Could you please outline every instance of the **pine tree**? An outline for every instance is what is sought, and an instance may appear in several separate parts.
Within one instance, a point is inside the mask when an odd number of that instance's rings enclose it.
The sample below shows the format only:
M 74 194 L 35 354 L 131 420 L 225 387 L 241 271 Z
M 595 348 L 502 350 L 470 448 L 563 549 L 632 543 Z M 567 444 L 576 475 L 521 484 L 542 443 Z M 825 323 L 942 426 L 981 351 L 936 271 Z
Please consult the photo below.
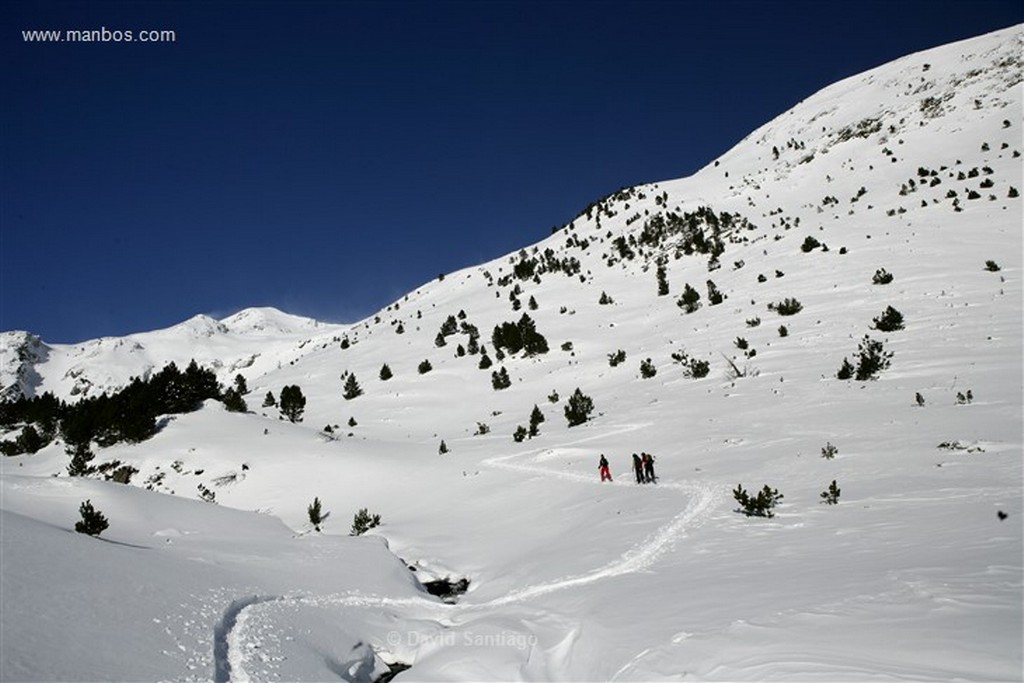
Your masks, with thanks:
M 272 392 L 268 391 L 266 395 L 262 404 L 262 407 L 267 408 L 276 406 L 277 403 Z
M 379 373 L 379 376 L 382 381 L 386 381 L 392 378 L 393 374 L 388 364 L 384 363 Z
M 350 533 L 351 536 L 358 536 L 363 534 L 367 531 L 380 525 L 381 521 L 381 517 L 378 513 L 371 516 L 368 512 L 367 508 L 362 508 L 354 515 L 352 527 Z
M 81 518 L 75 525 L 75 532 L 96 536 L 100 535 L 103 531 L 109 527 L 109 523 L 103 514 L 94 508 L 90 500 L 81 503 L 79 510 Z
M 692 313 L 700 308 L 700 294 L 687 283 L 684 287 L 684 291 L 677 303 L 687 314 Z
M 321 525 L 324 520 L 321 503 L 318 497 L 315 497 L 313 502 L 307 509 L 310 522 L 314 527 L 317 532 L 321 532 Z
M 511 380 L 504 366 L 502 366 L 498 371 L 492 372 L 492 387 L 496 390 L 502 390 L 511 386 Z
M 706 285 L 707 285 L 709 305 L 714 306 L 720 304 L 724 300 L 725 296 L 720 292 L 715 284 L 712 280 L 707 280 Z
M 875 379 L 877 374 L 889 367 L 893 352 L 886 352 L 881 341 L 875 340 L 865 335 L 859 346 L 858 363 L 854 377 L 858 381 L 864 381 Z
M 363 394 L 363 391 L 354 374 L 350 374 L 346 380 L 343 396 L 346 400 L 351 400 Z
M 234 380 L 234 387 L 238 394 L 241 395 L 248 393 L 248 389 L 247 384 L 245 377 L 241 374 L 237 374 Z
M 291 423 L 302 422 L 302 417 L 306 403 L 306 399 L 298 385 L 289 385 L 282 388 L 280 402 L 280 411 Z
M 659 263 L 656 272 L 657 285 L 658 289 L 657 290 L 658 296 L 664 296 L 669 294 L 669 284 L 667 278 L 666 268 L 664 263 Z
M 890 305 L 886 309 L 881 315 L 873 319 L 874 328 L 880 331 L 889 332 L 898 331 L 904 329 L 904 322 L 903 315 L 897 310 Z
M 234 387 L 228 389 L 223 393 L 222 402 L 226 410 L 233 412 L 244 413 L 248 411 L 247 404 L 239 391 Z
M 94 470 L 88 464 L 95 457 L 88 444 L 78 444 L 73 447 L 72 457 L 67 469 L 69 476 L 86 476 Z
M 839 500 L 841 490 L 838 488 L 836 480 L 832 480 L 831 484 L 827 490 L 820 493 L 820 496 L 823 504 L 833 505 L 838 504 L 838 498 Z
M 432 370 L 432 365 L 429 360 L 424 359 L 418 366 L 418 370 L 419 374 L 425 374 Z
M 575 392 L 570 397 L 564 411 L 569 427 L 577 426 L 586 422 L 594 408 L 593 400 L 588 396 L 584 395 L 580 389 L 576 388 Z
M 539 435 L 539 425 L 545 421 L 545 417 L 536 404 L 535 404 L 531 413 L 529 421 L 529 437 L 532 438 Z
M 839 380 L 847 380 L 853 377 L 854 371 L 854 366 L 850 362 L 848 358 L 844 358 L 840 368 L 836 375 Z

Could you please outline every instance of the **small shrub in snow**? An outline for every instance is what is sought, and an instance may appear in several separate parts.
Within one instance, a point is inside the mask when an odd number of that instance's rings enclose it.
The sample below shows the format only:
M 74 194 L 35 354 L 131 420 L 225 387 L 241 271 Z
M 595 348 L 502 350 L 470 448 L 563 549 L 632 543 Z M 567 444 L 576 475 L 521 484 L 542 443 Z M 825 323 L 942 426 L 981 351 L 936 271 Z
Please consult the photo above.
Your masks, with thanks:
M 741 350 L 745 350 L 748 349 L 749 345 L 748 341 L 744 338 L 738 337 L 734 343 L 737 348 Z
M 700 308 L 700 294 L 687 283 L 684 287 L 684 291 L 677 303 L 687 314 L 692 313 Z
M 821 450 L 821 454 L 822 458 L 832 460 L 838 453 L 838 449 L 834 445 L 829 442 L 827 442 L 825 446 Z
M 666 269 L 664 263 L 659 263 L 656 270 L 657 286 L 657 292 L 659 296 L 663 296 L 669 294 L 669 282 L 668 284 Z
M 883 285 L 891 283 L 893 280 L 893 275 L 883 268 L 877 270 L 872 278 L 872 283 L 876 285 Z
M 474 435 L 485 435 L 490 432 L 490 428 L 488 424 L 481 422 L 477 422 L 477 429 Z
M 684 376 L 691 378 L 698 379 L 706 377 L 710 371 L 710 364 L 708 361 L 690 358 L 685 351 L 678 351 L 671 354 L 672 359 L 677 363 L 682 366 Z
M 757 317 L 745 320 L 747 327 L 752 328 L 758 327 L 761 323 L 761 318 Z
M 855 368 L 850 362 L 848 358 L 844 358 L 840 368 L 836 375 L 839 380 L 847 380 L 852 378 L 854 373 Z
M 351 536 L 358 536 L 363 534 L 367 531 L 380 525 L 381 523 L 381 516 L 378 514 L 370 515 L 367 508 L 361 508 L 354 516 L 352 527 L 350 533 Z
M 266 395 L 262 404 L 264 408 L 276 406 L 276 400 L 272 392 L 268 391 Z
M 645 379 L 652 378 L 657 374 L 657 370 L 650 358 L 648 358 L 640 363 L 640 369 L 641 377 Z
M 807 236 L 801 246 L 801 251 L 808 253 L 822 245 L 817 239 L 812 236 Z
M 1001 270 L 1000 266 L 996 262 L 992 260 L 986 260 L 986 270 L 992 272 L 997 272 Z
M 100 535 L 103 531 L 109 527 L 109 523 L 103 514 L 94 508 L 90 500 L 81 503 L 79 510 L 81 518 L 75 525 L 75 532 L 96 536 Z
M 432 370 L 432 365 L 429 360 L 423 360 L 418 366 L 418 370 L 419 374 L 426 374 Z
M 502 366 L 498 371 L 492 372 L 492 387 L 496 390 L 502 390 L 511 386 L 511 380 L 504 366 Z
M 706 284 L 707 286 L 709 305 L 714 306 L 723 302 L 726 297 L 717 287 L 713 281 L 708 280 Z
M 838 504 L 838 500 L 840 496 L 840 489 L 837 485 L 836 479 L 832 481 L 828 489 L 820 493 L 820 496 L 823 504 L 833 505 Z
M 626 352 L 620 349 L 613 353 L 608 355 L 609 363 L 611 367 L 615 367 L 625 361 L 626 357 Z
M 956 401 L 957 405 L 967 405 L 973 402 L 973 393 L 970 389 L 965 394 L 961 392 L 957 393 Z
M 557 403 L 560 399 L 559 395 L 557 391 L 553 391 L 552 393 L 548 395 L 548 399 L 550 403 Z
M 539 435 L 539 425 L 545 421 L 545 417 L 536 404 L 532 409 L 529 421 L 529 437 L 532 438 Z
M 615 302 L 606 292 L 602 291 L 598 304 L 603 305 L 609 305 Z
M 513 440 L 517 443 L 524 441 L 527 436 L 527 432 L 526 428 L 519 424 L 513 434 Z
M 790 316 L 799 313 L 803 307 L 801 303 L 796 298 L 787 298 L 780 302 L 768 303 L 768 310 L 774 311 L 783 316 Z
M 315 497 L 313 502 L 308 506 L 307 511 L 310 522 L 317 532 L 321 531 L 321 525 L 323 521 L 322 506 L 318 497 Z
M 882 342 L 865 336 L 859 345 L 858 356 L 858 363 L 855 374 L 855 379 L 862 381 L 876 379 L 878 374 L 889 367 L 893 353 L 885 351 Z
M 564 412 L 569 427 L 575 426 L 585 423 L 595 407 L 591 398 L 582 393 L 582 391 L 577 387 L 573 394 L 570 398 Z
M 787 337 L 789 333 L 788 334 L 788 329 L 785 325 L 781 325 L 778 329 L 778 333 L 780 337 Z
M 882 315 L 873 319 L 873 324 L 876 330 L 886 332 L 891 332 L 904 329 L 903 317 L 902 314 L 891 306 L 888 306 Z
M 770 518 L 774 517 L 774 509 L 784 496 L 776 489 L 772 489 L 767 485 L 752 498 L 739 483 L 732 493 L 741 507 L 735 511 L 740 512 L 749 517 L 754 516 Z
M 442 439 L 439 446 L 439 454 L 442 455 L 446 454 L 449 452 L 449 448 L 447 446 L 446 442 Z
M 388 364 L 385 363 L 382 367 L 379 373 L 379 378 L 383 381 L 387 381 L 393 377 L 393 373 Z

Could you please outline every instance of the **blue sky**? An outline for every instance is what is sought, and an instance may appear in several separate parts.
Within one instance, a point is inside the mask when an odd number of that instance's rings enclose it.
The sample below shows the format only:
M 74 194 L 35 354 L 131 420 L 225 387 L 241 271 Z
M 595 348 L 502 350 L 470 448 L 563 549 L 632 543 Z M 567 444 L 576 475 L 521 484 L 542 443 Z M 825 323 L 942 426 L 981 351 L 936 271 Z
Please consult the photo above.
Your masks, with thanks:
M 201 312 L 221 317 L 245 307 L 268 305 L 330 321 L 356 321 L 440 274 L 488 260 L 542 239 L 592 201 L 623 186 L 690 175 L 759 126 L 830 83 L 909 53 L 1024 22 L 1020 0 L 807 2 L 728 0 L 717 2 L 300 2 L 5 3 L 0 14 L 0 330 L 27 329 L 52 342 L 70 342 L 166 327 Z M 27 43 L 22 30 L 174 30 L 173 43 Z

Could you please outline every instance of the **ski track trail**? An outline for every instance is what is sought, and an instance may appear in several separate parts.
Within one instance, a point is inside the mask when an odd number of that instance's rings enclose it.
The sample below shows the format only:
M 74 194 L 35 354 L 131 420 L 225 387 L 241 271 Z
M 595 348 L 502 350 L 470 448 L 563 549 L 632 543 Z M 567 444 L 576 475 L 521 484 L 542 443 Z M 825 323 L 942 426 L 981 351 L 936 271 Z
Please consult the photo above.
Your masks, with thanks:
M 287 603 L 291 605 L 317 607 L 328 606 L 353 609 L 420 608 L 441 618 L 450 619 L 455 612 L 474 612 L 485 611 L 647 569 L 656 563 L 688 529 L 695 528 L 705 523 L 721 497 L 721 492 L 711 485 L 693 481 L 668 482 L 661 480 L 656 486 L 660 489 L 678 490 L 689 498 L 686 507 L 668 522 L 616 559 L 590 571 L 520 588 L 503 596 L 479 603 L 448 604 L 425 598 L 396 599 L 354 592 L 342 595 L 245 596 L 232 602 L 214 628 L 214 682 L 219 683 L 235 683 L 252 680 L 246 669 L 249 633 L 248 620 L 252 611 L 272 603 Z M 524 453 L 494 457 L 481 461 L 481 465 L 520 474 L 554 477 L 574 482 L 600 486 L 635 487 L 635 484 L 618 481 L 609 483 L 599 482 L 594 474 L 558 471 L 536 464 L 544 455 L 587 442 L 608 437 L 608 432 L 563 445 L 560 449 L 538 449 Z M 643 425 L 634 425 L 614 433 L 641 429 Z M 635 661 L 623 667 L 628 669 Z

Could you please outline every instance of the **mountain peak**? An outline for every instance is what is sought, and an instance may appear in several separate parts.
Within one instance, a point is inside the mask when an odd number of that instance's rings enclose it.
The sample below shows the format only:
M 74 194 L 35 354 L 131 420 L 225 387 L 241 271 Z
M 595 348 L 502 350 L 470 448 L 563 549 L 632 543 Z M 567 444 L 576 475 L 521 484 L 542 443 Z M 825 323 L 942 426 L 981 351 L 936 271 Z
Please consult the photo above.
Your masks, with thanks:
M 314 319 L 290 314 L 273 307 L 250 307 L 242 310 L 221 320 L 220 324 L 228 331 L 238 334 L 262 336 L 286 334 L 294 334 L 320 328 L 322 323 Z

